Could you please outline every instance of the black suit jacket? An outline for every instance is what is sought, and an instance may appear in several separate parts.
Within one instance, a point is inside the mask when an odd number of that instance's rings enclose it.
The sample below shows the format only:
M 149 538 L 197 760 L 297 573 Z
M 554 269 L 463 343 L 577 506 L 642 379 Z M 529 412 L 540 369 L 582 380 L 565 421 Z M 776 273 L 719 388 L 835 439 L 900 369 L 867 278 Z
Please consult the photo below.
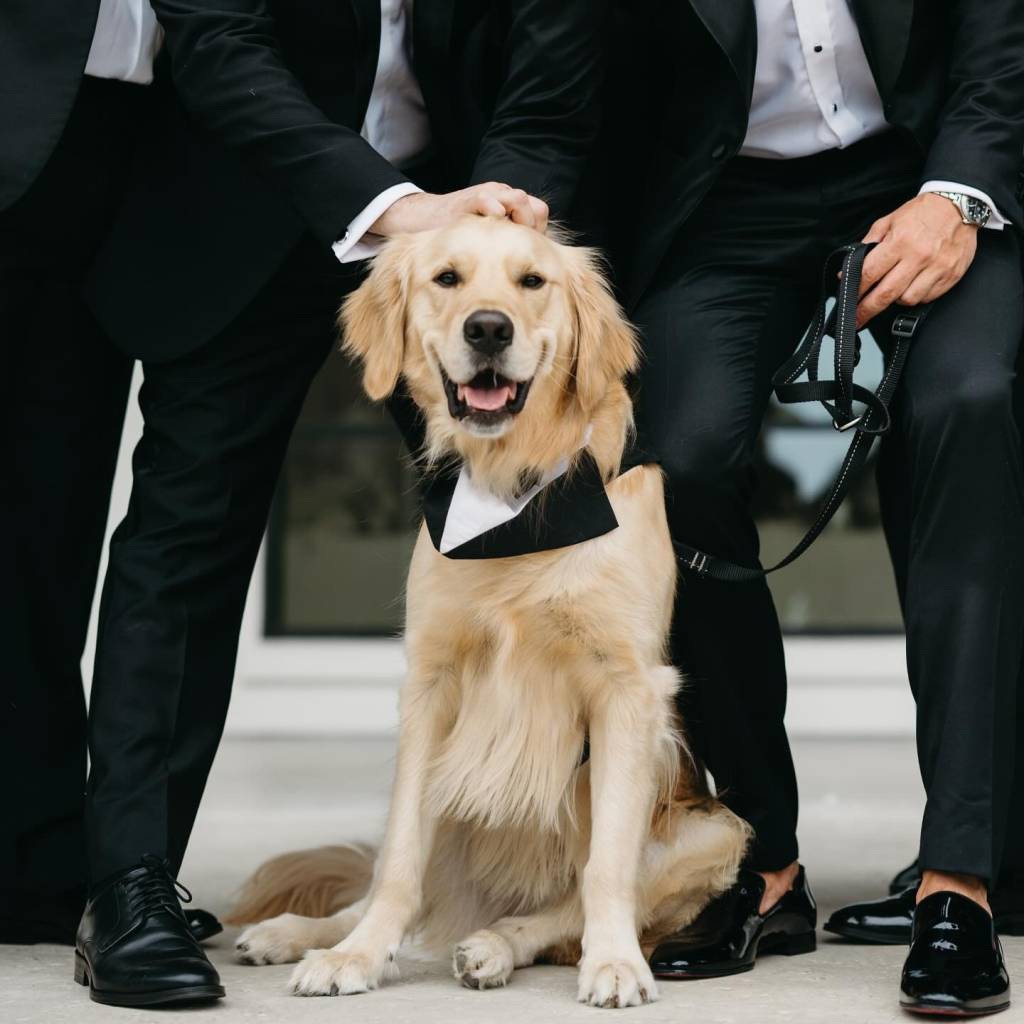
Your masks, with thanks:
M 616 10 L 618 47 L 611 76 L 605 149 L 610 164 L 612 237 L 627 305 L 636 301 L 648 285 L 674 235 L 714 183 L 724 163 L 738 152 L 746 132 L 758 46 L 753 0 L 622 0 Z M 889 121 L 899 131 L 895 143 L 915 147 L 922 156 L 921 178 L 950 180 L 984 189 L 1013 223 L 1022 225 L 1022 153 L 1024 149 L 1024 0 L 849 0 Z
M 226 326 L 273 272 L 303 231 L 310 231 L 327 247 L 374 196 L 406 178 L 359 137 L 375 76 L 380 34 L 380 0 L 153 0 L 164 29 L 174 90 L 167 88 L 130 197 L 99 261 L 90 288 L 94 308 L 110 335 L 133 355 L 161 360 L 184 353 Z M 418 0 L 413 9 L 414 62 L 431 123 L 440 187 L 455 188 L 494 178 L 547 198 L 555 216 L 565 215 L 598 129 L 605 0 Z
M 31 185 L 58 143 L 79 88 L 96 24 L 99 0 L 4 0 L 0 5 L 0 211 L 12 205 Z

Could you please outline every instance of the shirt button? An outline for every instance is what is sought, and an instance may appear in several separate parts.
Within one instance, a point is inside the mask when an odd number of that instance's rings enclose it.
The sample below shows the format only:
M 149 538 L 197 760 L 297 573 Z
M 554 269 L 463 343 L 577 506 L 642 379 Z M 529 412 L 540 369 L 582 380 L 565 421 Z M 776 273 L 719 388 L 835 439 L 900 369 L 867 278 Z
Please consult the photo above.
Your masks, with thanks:
M 718 160 L 725 156 L 727 148 L 724 144 L 720 143 L 712 150 L 711 155 L 713 159 Z

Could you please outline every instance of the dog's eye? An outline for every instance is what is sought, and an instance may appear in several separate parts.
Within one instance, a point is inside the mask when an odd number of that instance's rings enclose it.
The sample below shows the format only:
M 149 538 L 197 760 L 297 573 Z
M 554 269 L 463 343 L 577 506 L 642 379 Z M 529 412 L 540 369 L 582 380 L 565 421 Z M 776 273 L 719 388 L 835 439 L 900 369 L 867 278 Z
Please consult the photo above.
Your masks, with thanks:
M 460 280 L 459 275 L 453 270 L 449 269 L 441 272 L 434 277 L 434 282 L 440 286 L 448 288 L 453 287 L 458 284 Z
M 521 278 L 520 283 L 522 287 L 533 290 L 540 289 L 545 283 L 544 278 L 537 274 L 526 274 Z

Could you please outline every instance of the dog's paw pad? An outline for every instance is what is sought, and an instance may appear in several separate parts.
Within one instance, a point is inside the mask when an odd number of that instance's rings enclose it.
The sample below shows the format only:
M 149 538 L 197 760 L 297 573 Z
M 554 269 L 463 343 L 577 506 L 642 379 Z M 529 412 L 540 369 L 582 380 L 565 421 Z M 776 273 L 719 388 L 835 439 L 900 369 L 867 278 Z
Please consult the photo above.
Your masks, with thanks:
M 595 962 L 585 961 L 581 964 L 578 997 L 580 1002 L 603 1008 L 619 1008 L 642 1005 L 657 1000 L 658 996 L 657 986 L 646 962 L 629 960 L 610 960 Z
M 466 987 L 479 990 L 506 986 L 514 970 L 514 953 L 508 941 L 495 932 L 484 930 L 474 934 L 456 946 L 453 955 L 453 972 L 456 979 Z

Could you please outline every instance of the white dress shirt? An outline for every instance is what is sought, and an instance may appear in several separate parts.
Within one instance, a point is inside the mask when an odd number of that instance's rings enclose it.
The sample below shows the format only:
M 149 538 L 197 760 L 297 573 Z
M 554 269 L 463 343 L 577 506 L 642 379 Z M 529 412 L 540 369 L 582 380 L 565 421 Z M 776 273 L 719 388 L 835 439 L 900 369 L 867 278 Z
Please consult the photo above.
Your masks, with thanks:
M 412 0 L 381 0 L 381 26 L 380 49 L 374 82 L 361 134 L 378 153 L 399 169 L 413 163 L 428 150 L 431 142 L 430 125 L 421 90 L 413 69 L 412 56 Z M 371 225 L 399 198 L 422 190 L 407 182 L 389 188 L 379 195 L 355 217 L 340 240 L 333 247 L 336 256 L 343 264 L 373 255 L 384 240 L 367 233 Z
M 148 0 L 100 0 L 96 26 L 84 73 L 97 78 L 116 79 L 139 84 L 149 84 L 153 78 L 153 63 L 161 45 L 163 34 Z
M 769 159 L 797 158 L 836 148 L 844 148 L 888 129 L 883 105 L 847 0 L 755 0 L 758 52 L 750 116 L 741 155 Z M 993 211 L 987 227 L 1001 230 L 1007 223 L 986 193 L 972 186 L 946 181 L 927 181 L 920 192 L 955 191 L 982 199 Z

